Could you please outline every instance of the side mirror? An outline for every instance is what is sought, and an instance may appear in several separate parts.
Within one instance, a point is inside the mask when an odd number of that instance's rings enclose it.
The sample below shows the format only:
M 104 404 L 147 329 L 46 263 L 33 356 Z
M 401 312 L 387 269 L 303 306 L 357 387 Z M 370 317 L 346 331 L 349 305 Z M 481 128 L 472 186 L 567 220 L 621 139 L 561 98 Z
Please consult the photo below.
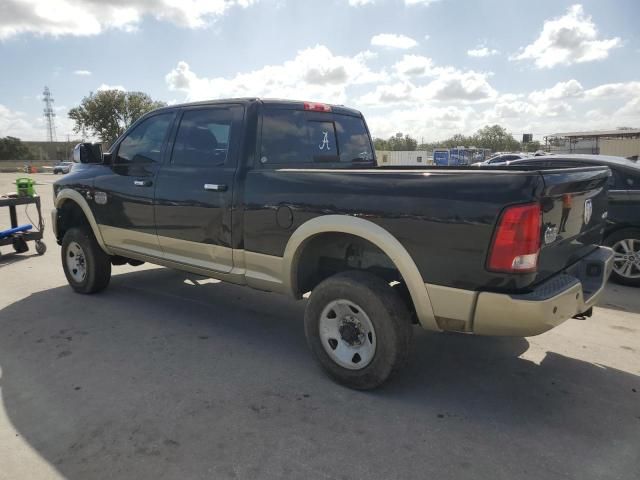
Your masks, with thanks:
M 73 161 L 77 163 L 96 163 L 98 164 L 103 162 L 102 153 L 102 148 L 101 144 L 95 143 L 81 143 L 76 145 L 73 151 Z

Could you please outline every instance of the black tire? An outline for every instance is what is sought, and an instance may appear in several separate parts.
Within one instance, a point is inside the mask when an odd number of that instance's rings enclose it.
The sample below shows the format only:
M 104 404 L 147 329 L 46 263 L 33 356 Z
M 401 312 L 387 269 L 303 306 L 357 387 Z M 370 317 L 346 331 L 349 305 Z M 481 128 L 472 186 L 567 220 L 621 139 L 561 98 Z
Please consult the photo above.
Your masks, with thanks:
M 625 228 L 614 232 L 604 239 L 604 244 L 607 246 L 612 247 L 622 240 L 629 239 L 634 239 L 636 243 L 640 243 L 640 229 L 632 228 Z M 636 287 L 640 287 L 640 278 L 632 278 L 626 277 L 613 270 L 610 278 L 615 282 L 624 285 Z M 636 255 L 640 254 L 638 250 Z
M 96 293 L 104 289 L 108 286 L 111 275 L 111 268 L 110 257 L 101 248 L 97 242 L 90 228 L 86 227 L 76 227 L 68 230 L 65 234 L 62 243 L 61 253 L 62 263 L 65 275 L 69 284 L 75 292 L 86 294 Z M 70 271 L 67 259 L 69 248 L 73 243 L 77 244 L 81 249 L 84 257 L 85 275 L 81 280 L 74 278 L 75 273 Z
M 323 369 L 337 382 L 350 388 L 361 390 L 373 389 L 384 383 L 406 364 L 410 351 L 413 330 L 410 321 L 410 314 L 403 300 L 383 279 L 364 271 L 350 271 L 334 275 L 320 283 L 312 292 L 305 311 L 305 334 L 312 353 Z M 343 367 L 331 358 L 325 349 L 320 334 L 320 319 L 325 308 L 332 302 L 339 299 L 343 299 L 360 306 L 371 322 L 375 331 L 376 345 L 372 360 L 363 368 L 356 370 Z
M 38 255 L 42 255 L 46 252 L 47 248 L 45 243 L 41 241 L 36 241 L 35 244 L 35 249 Z

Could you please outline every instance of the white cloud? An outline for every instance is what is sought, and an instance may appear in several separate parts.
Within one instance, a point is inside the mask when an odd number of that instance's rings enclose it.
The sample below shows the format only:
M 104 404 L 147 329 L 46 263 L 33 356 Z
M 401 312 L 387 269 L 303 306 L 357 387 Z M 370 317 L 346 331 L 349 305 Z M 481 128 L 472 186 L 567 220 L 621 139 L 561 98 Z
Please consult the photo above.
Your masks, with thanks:
M 409 6 L 420 5 L 427 6 L 440 0 L 404 0 L 405 5 Z M 349 6 L 361 6 L 365 5 L 374 4 L 377 0 L 348 0 Z
M 582 85 L 576 79 L 572 79 L 565 82 L 558 82 L 552 87 L 544 90 L 534 91 L 529 94 L 529 100 L 535 103 L 540 103 L 547 102 L 551 100 L 556 100 L 582 96 L 584 92 Z
M 121 85 L 110 85 L 103 83 L 95 90 L 97 91 L 114 90 L 124 91 L 123 92 L 127 91 L 125 87 Z
M 474 49 L 467 50 L 467 55 L 473 57 L 484 57 L 496 55 L 500 53 L 497 49 L 490 49 L 485 46 L 479 46 Z
M 0 137 L 11 136 L 20 138 L 24 138 L 26 136 L 29 138 L 36 138 L 37 133 L 31 123 L 26 118 L 25 113 L 13 111 L 0 103 Z
M 631 100 L 627 103 L 621 108 L 615 112 L 615 116 L 626 117 L 633 118 L 635 122 L 638 122 L 640 118 L 640 97 L 636 97 Z
M 432 101 L 449 102 L 471 102 L 484 101 L 497 97 L 497 92 L 488 82 L 489 74 L 472 71 L 462 71 L 449 67 L 436 67 L 437 77 L 425 84 L 417 85 L 405 78 L 394 84 L 388 84 L 378 85 L 375 90 L 360 97 L 359 101 L 366 105 L 375 106 L 383 106 L 391 104 L 412 104 Z
M 91 71 L 87 70 L 76 70 L 72 72 L 74 75 L 83 76 L 89 76 L 93 73 Z
M 396 62 L 393 66 L 394 71 L 401 76 L 424 76 L 433 73 L 433 62 L 430 58 L 419 55 L 404 55 L 400 61 Z
M 0 40 L 24 33 L 59 36 L 68 35 L 79 36 L 96 35 L 107 29 L 116 28 L 128 31 L 135 29 L 144 16 L 151 16 L 159 20 L 173 23 L 183 27 L 192 28 L 204 27 L 226 13 L 230 8 L 237 6 L 245 8 L 259 0 L 87 0 L 2 0 L 0 7 Z
M 185 92 L 188 100 L 231 97 L 254 96 L 292 98 L 340 103 L 346 102 L 348 86 L 383 81 L 388 77 L 384 72 L 373 72 L 365 62 L 374 55 L 370 52 L 363 52 L 352 57 L 334 55 L 326 46 L 318 46 L 299 51 L 295 58 L 280 65 L 267 65 L 260 69 L 246 73 L 240 73 L 232 77 L 202 78 L 192 71 L 186 62 L 179 62 L 177 66 L 164 77 L 170 90 Z
M 631 82 L 612 83 L 600 85 L 585 91 L 585 96 L 590 99 L 621 97 L 640 96 L 640 81 L 629 81 Z
M 46 131 L 44 119 L 40 116 L 36 117 L 31 117 L 22 112 L 13 110 L 4 105 L 0 104 L 0 137 L 11 136 L 19 138 L 23 140 L 37 140 L 42 141 L 46 139 Z M 56 107 L 57 116 L 55 118 L 56 131 L 58 140 L 66 139 L 67 134 L 73 137 L 73 123 L 62 110 L 66 110 L 66 107 Z
M 378 34 L 371 38 L 371 45 L 375 46 L 391 48 L 402 49 L 409 49 L 414 47 L 419 44 L 413 39 L 405 35 L 399 34 L 395 34 L 385 33 L 383 34 Z
M 549 68 L 559 65 L 570 65 L 574 63 L 583 63 L 607 58 L 611 49 L 620 46 L 622 40 L 618 37 L 606 39 L 599 39 L 597 28 L 591 17 L 585 14 L 582 5 L 574 5 L 569 8 L 564 16 L 545 21 L 539 37 L 532 43 L 528 45 L 517 54 L 510 59 L 515 60 L 533 60 L 537 68 Z
M 385 114 L 375 113 L 366 115 L 368 124 L 373 136 L 386 138 L 398 132 L 409 134 L 419 140 L 431 141 L 449 137 L 456 133 L 472 131 L 476 128 L 472 121 L 476 113 L 471 107 L 462 108 L 453 106 L 441 107 L 426 105 L 417 105 L 411 108 L 397 109 Z
M 405 4 L 409 6 L 418 5 L 428 6 L 440 0 L 404 0 Z

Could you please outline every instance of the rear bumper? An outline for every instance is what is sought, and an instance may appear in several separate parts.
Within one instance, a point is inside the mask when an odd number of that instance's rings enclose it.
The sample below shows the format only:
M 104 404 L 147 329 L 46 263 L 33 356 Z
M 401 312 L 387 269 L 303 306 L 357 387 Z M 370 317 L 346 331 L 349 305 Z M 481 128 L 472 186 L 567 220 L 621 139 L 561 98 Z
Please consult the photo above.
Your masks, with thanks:
M 482 292 L 478 294 L 476 305 L 473 315 L 472 326 L 473 333 L 484 335 L 515 336 L 531 336 L 540 334 L 579 314 L 586 312 L 597 303 L 603 291 L 612 269 L 613 251 L 606 247 L 599 248 L 566 270 L 540 285 L 533 291 L 527 294 L 515 295 Z

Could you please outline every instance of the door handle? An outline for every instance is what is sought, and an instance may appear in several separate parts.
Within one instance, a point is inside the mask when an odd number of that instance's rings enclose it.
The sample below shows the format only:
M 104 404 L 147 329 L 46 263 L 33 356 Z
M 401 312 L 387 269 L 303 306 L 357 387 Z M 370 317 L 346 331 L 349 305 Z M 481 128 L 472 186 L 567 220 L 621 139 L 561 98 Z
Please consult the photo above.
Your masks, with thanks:
M 227 190 L 227 185 L 221 184 L 205 184 L 203 189 L 210 191 L 218 191 L 222 192 Z
M 136 180 L 133 182 L 135 186 L 142 187 L 148 187 L 152 185 L 152 181 L 148 180 Z

